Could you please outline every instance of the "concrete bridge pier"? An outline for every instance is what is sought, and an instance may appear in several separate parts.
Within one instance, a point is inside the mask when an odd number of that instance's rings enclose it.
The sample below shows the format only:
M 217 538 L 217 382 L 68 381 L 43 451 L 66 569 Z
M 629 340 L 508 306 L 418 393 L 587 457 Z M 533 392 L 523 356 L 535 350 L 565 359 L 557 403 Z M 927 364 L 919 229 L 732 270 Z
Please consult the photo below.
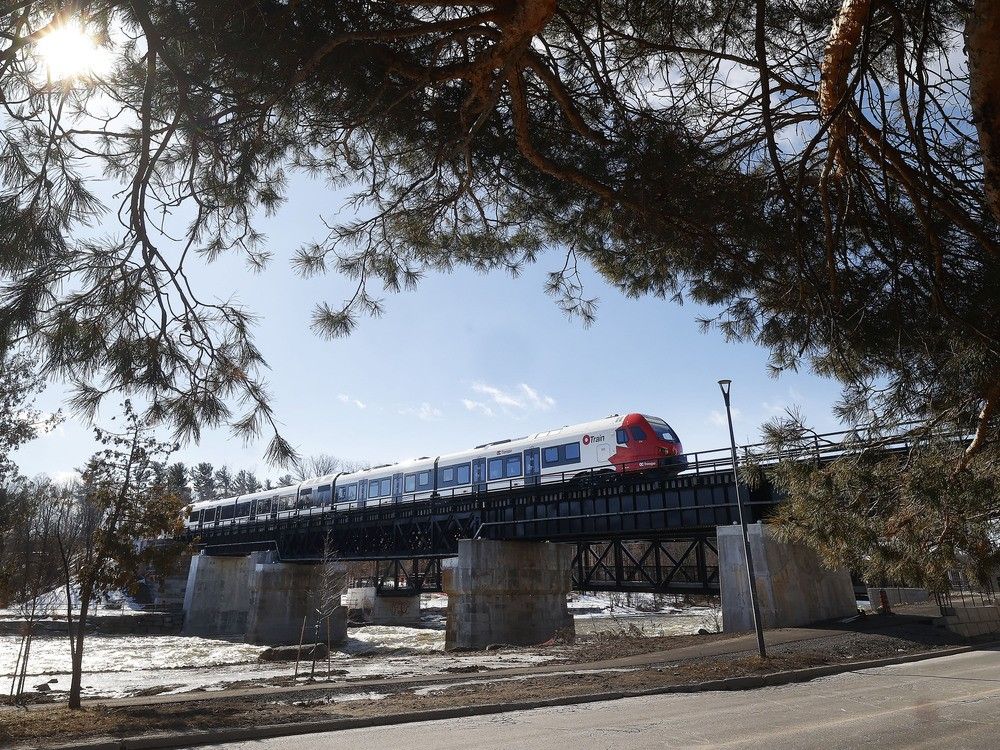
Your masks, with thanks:
M 763 628 L 791 627 L 857 614 L 857 605 L 852 582 L 847 569 L 831 570 L 823 566 L 815 552 L 808 547 L 779 541 L 765 524 L 748 524 L 748 534 L 755 571 L 756 587 Z M 722 607 L 723 631 L 740 632 L 753 630 L 752 611 L 749 598 L 749 588 L 740 525 L 717 527 L 719 570 Z
M 541 542 L 516 542 L 481 540 L 459 540 L 458 557 L 443 562 L 443 587 L 448 595 L 446 649 L 481 649 L 493 644 L 529 645 L 543 643 L 561 632 L 572 634 L 573 619 L 567 608 L 567 596 L 571 588 L 572 546 Z
M 328 618 L 330 643 L 341 643 L 347 637 L 346 610 L 340 603 L 346 569 L 344 563 L 283 563 L 262 561 L 255 564 L 249 578 L 248 607 L 246 642 L 260 645 L 296 645 L 302 637 L 304 643 L 327 642 Z
M 200 554 L 192 558 L 184 600 L 185 619 L 182 634 L 210 637 L 245 637 L 247 642 L 264 645 L 285 645 L 298 644 L 305 623 L 305 642 L 327 641 L 327 619 L 316 614 L 318 609 L 330 612 L 330 642 L 339 643 L 346 639 L 346 610 L 343 606 L 321 606 L 327 602 L 338 605 L 343 584 L 345 568 L 344 564 L 303 564 L 276 562 L 271 552 L 255 552 L 245 556 L 215 556 Z
M 380 595 L 375 587 L 357 587 L 348 589 L 343 599 L 348 612 L 353 612 L 367 623 L 378 625 L 414 625 L 420 622 L 420 595 L 402 595 L 398 594 Z
M 248 556 L 213 556 L 202 553 L 191 558 L 183 606 L 185 615 L 182 634 L 211 637 L 218 636 L 241 636 L 246 633 L 249 602 L 250 576 L 257 562 L 267 558 L 268 552 L 255 552 Z

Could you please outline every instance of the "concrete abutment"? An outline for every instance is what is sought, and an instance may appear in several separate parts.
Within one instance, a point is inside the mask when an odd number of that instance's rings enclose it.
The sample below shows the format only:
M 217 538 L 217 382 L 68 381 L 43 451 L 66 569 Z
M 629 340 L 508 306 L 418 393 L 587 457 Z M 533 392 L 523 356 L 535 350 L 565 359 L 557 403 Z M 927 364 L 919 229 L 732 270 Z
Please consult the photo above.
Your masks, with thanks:
M 457 558 L 445 561 L 442 569 L 444 589 L 448 595 L 446 649 L 481 649 L 493 644 L 530 645 L 542 643 L 561 633 L 573 633 L 573 619 L 567 608 L 567 596 L 571 587 L 572 546 L 541 542 L 516 542 L 481 540 L 459 540 Z
M 856 614 L 857 606 L 852 582 L 847 569 L 832 570 L 823 566 L 815 552 L 806 546 L 779 541 L 765 524 L 757 523 L 748 526 L 748 534 L 755 571 L 756 587 L 763 628 L 767 629 L 796 626 Z M 753 623 L 741 530 L 739 525 L 717 527 L 719 565 L 723 626 L 724 632 L 740 632 L 753 630 Z

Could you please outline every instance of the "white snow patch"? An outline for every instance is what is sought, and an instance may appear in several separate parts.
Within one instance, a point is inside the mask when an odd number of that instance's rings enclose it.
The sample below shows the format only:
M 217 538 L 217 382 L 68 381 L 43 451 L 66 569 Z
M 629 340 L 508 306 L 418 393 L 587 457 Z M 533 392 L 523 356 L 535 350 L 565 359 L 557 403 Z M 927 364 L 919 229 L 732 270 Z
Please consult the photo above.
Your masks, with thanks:
M 330 696 L 333 702 L 342 702 L 362 700 L 380 700 L 389 696 L 388 694 L 375 692 L 360 692 Z
M 0 618 L 13 619 L 23 618 L 32 613 L 36 619 L 49 619 L 55 617 L 64 619 L 67 613 L 67 600 L 71 599 L 74 614 L 78 614 L 80 590 L 75 583 L 70 589 L 69 596 L 64 586 L 57 587 L 36 597 L 36 598 L 6 609 L 0 609 Z M 90 615 L 109 614 L 143 614 L 142 606 L 124 592 L 113 591 L 90 603 L 89 611 Z
M 462 686 L 506 682 L 517 682 L 531 679 L 556 677 L 569 675 L 607 673 L 623 673 L 635 671 L 639 668 L 610 668 L 606 669 L 572 670 L 550 672 L 538 674 L 520 675 L 509 677 L 499 677 L 492 679 L 483 679 L 431 685 L 416 689 L 412 692 L 416 695 L 424 696 Z

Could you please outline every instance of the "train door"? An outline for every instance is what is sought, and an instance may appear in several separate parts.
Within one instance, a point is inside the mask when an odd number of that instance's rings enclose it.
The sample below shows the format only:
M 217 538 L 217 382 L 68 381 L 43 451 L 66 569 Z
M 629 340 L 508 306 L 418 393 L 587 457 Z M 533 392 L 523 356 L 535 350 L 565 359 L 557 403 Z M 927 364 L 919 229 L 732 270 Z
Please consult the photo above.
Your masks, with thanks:
M 478 493 L 487 491 L 486 476 L 486 458 L 480 458 L 472 460 L 472 489 L 474 493 Z
M 526 449 L 523 454 L 524 458 L 524 468 L 525 486 L 538 485 L 540 482 L 540 450 L 538 447 Z
M 366 506 L 367 489 L 367 480 L 361 480 L 358 484 L 358 507 L 362 508 Z
M 403 473 L 396 473 L 392 475 L 392 499 L 393 503 L 398 503 L 401 501 L 403 492 Z

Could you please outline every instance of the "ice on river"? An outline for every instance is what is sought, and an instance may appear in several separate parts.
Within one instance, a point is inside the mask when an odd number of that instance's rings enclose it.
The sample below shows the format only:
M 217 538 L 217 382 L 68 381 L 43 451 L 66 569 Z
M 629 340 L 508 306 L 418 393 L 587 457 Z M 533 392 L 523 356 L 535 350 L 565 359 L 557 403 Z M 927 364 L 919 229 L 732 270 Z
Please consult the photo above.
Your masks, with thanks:
M 123 697 L 152 689 L 164 693 L 220 689 L 236 681 L 245 687 L 278 677 L 292 677 L 295 664 L 258 663 L 257 656 L 266 648 L 241 642 L 193 637 L 146 635 L 141 636 L 92 634 L 87 637 L 84 658 L 84 695 L 91 697 Z M 501 650 L 484 654 L 452 654 L 444 651 L 444 595 L 425 596 L 422 628 L 376 625 L 350 628 L 348 640 L 332 655 L 332 669 L 339 670 L 337 679 L 386 678 L 438 674 L 449 668 L 477 666 L 491 669 L 532 665 L 560 657 L 558 650 Z M 670 597 L 621 599 L 619 594 L 572 595 L 569 606 L 576 616 L 577 633 L 638 630 L 645 635 L 693 634 L 703 627 L 714 631 L 718 621 L 717 610 L 709 607 L 683 607 L 683 603 Z M 36 637 L 32 644 L 27 685 L 33 686 L 55 678 L 52 691 L 69 689 L 69 646 L 66 636 L 48 635 Z M 7 691 L 15 666 L 20 638 L 13 635 L 0 636 L 0 689 Z M 326 660 L 316 666 L 318 674 L 325 670 Z
M 199 689 L 208 690 L 220 689 L 233 682 L 247 686 L 277 677 L 292 677 L 295 664 L 257 663 L 257 656 L 265 648 L 239 642 L 175 636 L 113 636 L 91 635 L 87 637 L 84 657 L 84 696 L 121 697 L 168 685 L 157 693 L 167 694 Z M 384 678 L 436 674 L 450 667 L 477 665 L 492 668 L 524 666 L 547 661 L 557 655 L 504 651 L 488 654 L 453 655 L 444 652 L 444 632 L 439 630 L 382 626 L 368 626 L 352 629 L 349 639 L 332 656 L 332 669 L 339 670 L 337 679 Z M 39 637 L 32 642 L 28 685 L 33 686 L 53 678 L 52 691 L 69 689 L 69 649 L 66 637 Z M 0 687 L 6 688 L 12 678 L 19 642 L 18 636 L 0 636 Z M 317 674 L 324 674 L 326 663 L 317 663 Z M 299 673 L 308 671 L 310 664 L 302 664 Z

